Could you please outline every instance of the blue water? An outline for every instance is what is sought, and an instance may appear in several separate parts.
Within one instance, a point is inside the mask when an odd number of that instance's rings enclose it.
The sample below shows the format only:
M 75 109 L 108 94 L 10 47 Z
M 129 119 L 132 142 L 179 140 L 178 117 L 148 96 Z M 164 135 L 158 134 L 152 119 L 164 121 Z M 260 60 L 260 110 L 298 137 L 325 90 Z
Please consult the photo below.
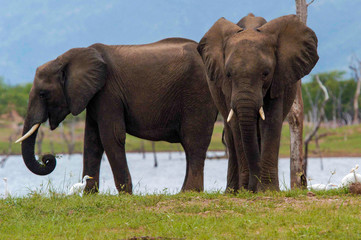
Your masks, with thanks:
M 21 156 L 11 156 L 6 162 L 5 166 L 0 169 L 0 197 L 4 192 L 4 183 L 1 178 L 8 177 L 8 187 L 12 196 L 24 196 L 34 191 L 41 192 L 48 192 L 49 186 L 56 191 L 66 193 L 73 184 L 81 180 L 82 170 L 82 155 L 72 155 L 70 158 L 66 155 L 62 155 L 57 162 L 57 166 L 53 173 L 47 176 L 39 176 L 35 175 L 28 170 L 23 162 Z M 157 153 L 158 167 L 154 168 L 154 158 L 152 153 L 147 153 L 144 160 L 142 154 L 134 153 L 128 153 L 127 157 L 133 184 L 133 191 L 135 194 L 158 193 L 166 192 L 169 193 L 176 193 L 180 190 L 184 180 L 186 165 L 185 157 L 183 153 L 173 152 L 175 153 Z M 337 170 L 331 179 L 332 183 L 339 184 L 342 178 L 357 164 L 361 165 L 361 158 L 323 158 L 323 170 L 321 170 L 321 161 L 317 158 L 310 158 L 308 168 L 308 178 L 312 178 L 310 184 L 319 183 L 327 184 L 331 175 L 330 171 Z M 226 185 L 227 163 L 226 159 L 219 160 L 206 160 L 205 167 L 205 191 L 211 191 L 224 190 Z M 100 177 L 100 191 L 116 194 L 113 177 L 109 163 L 105 157 L 101 164 Z M 289 188 L 290 184 L 289 167 L 289 159 L 279 159 L 279 177 L 281 189 Z M 208 155 L 220 154 L 212 152 Z

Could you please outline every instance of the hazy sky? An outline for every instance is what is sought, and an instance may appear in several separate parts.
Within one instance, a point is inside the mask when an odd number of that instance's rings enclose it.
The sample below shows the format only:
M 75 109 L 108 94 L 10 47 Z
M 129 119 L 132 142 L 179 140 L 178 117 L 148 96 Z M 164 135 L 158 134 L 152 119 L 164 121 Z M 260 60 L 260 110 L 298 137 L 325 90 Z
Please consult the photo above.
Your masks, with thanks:
M 108 44 L 139 44 L 152 42 L 169 37 L 183 37 L 199 41 L 205 33 L 219 17 L 224 17 L 231 21 L 236 22 L 241 18 L 251 12 L 269 21 L 280 16 L 295 13 L 295 4 L 293 0 L 224 0 L 220 1 L 190 0 L 161 0 L 125 1 L 107 0 L 99 1 L 89 0 L 55 1 L 35 0 L 31 1 L 5 0 L 0 0 L 0 76 L 4 76 L 7 83 L 13 84 L 33 81 L 33 77 L 37 66 L 55 58 L 71 48 L 88 46 L 97 42 Z M 361 0 L 316 0 L 309 8 L 308 24 L 317 34 L 319 41 L 319 50 L 320 60 L 312 73 L 337 69 L 342 69 L 346 70 L 352 55 L 358 55 L 361 59 Z

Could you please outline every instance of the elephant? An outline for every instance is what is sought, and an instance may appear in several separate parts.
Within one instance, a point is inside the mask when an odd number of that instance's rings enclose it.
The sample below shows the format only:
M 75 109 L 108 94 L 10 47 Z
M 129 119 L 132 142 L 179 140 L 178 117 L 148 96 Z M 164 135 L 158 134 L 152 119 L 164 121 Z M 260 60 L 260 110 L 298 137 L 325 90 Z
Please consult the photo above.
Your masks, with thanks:
M 57 164 L 54 155 L 43 155 L 41 161 L 35 158 L 34 145 L 39 125 L 49 120 L 50 129 L 54 131 L 70 112 L 74 117 L 86 109 L 83 157 L 83 176 L 88 175 L 94 178 L 88 181 L 84 192 L 97 192 L 99 187 L 99 173 L 101 159 L 104 151 L 109 160 L 117 190 L 121 192 L 132 193 L 132 182 L 126 159 L 125 147 L 126 133 L 144 139 L 155 141 L 166 141 L 172 143 L 181 143 L 186 155 L 186 173 L 182 190 L 203 191 L 203 172 L 207 149 L 210 143 L 214 125 L 218 112 L 214 104 L 208 87 L 206 69 L 197 50 L 198 43 L 191 40 L 180 38 L 169 38 L 154 43 L 139 45 L 108 45 L 97 43 L 88 47 L 71 49 L 58 57 L 37 68 L 29 98 L 27 115 L 24 121 L 23 136 L 17 141 L 22 141 L 22 156 L 28 169 L 37 175 L 46 175 L 52 172 Z
M 223 18 L 218 19 L 199 42 L 198 50 L 206 67 L 208 76 L 208 83 L 215 105 L 224 119 L 224 132 L 228 153 L 227 191 L 236 191 L 240 189 L 247 189 L 253 192 L 268 190 L 279 190 L 278 171 L 278 158 L 282 125 L 294 101 L 297 88 L 297 81 L 310 72 L 318 61 L 317 46 L 318 41 L 314 32 L 299 20 L 296 15 L 288 15 L 277 18 L 269 22 L 262 18 L 250 14 L 235 24 Z

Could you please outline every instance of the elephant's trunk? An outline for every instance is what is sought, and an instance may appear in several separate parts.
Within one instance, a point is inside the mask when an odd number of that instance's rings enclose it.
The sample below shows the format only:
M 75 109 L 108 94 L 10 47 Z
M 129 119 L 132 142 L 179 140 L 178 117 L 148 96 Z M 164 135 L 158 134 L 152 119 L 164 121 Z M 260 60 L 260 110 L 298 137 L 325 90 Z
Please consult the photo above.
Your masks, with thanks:
M 29 170 L 35 174 L 40 175 L 47 175 L 51 173 L 55 168 L 56 164 L 56 161 L 55 156 L 49 154 L 42 156 L 41 162 L 35 159 L 35 142 L 38 130 L 37 128 L 36 131 L 30 136 L 23 141 L 21 146 L 22 150 L 22 156 L 25 164 Z M 31 124 L 27 117 L 25 121 L 23 131 L 23 135 L 24 135 L 31 129 L 34 124 Z
M 249 178 L 248 189 L 254 192 L 258 191 L 257 190 L 257 186 L 260 180 L 260 154 L 257 133 L 257 122 L 259 114 L 260 105 L 255 103 L 252 99 L 241 99 L 235 109 L 239 121 L 239 125 L 241 133 L 243 149 L 248 163 L 249 169 Z

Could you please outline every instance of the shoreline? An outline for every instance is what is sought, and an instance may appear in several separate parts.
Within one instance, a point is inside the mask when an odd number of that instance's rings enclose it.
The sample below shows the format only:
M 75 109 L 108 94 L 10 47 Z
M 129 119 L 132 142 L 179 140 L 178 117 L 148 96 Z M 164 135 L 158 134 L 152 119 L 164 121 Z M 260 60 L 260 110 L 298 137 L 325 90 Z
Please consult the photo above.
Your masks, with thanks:
M 349 157 L 356 158 L 361 158 L 361 153 L 347 153 L 349 154 L 341 153 L 322 153 L 322 157 L 318 154 L 310 154 L 309 153 L 308 158 L 340 158 L 344 157 L 345 158 Z M 9 155 L 5 154 L 0 154 L 1 159 L 2 158 L 8 156 L 21 156 L 21 154 L 15 154 L 10 154 Z M 179 151 L 163 151 L 159 150 L 161 151 L 156 151 L 156 153 L 179 153 Z M 223 159 L 223 156 L 218 156 L 213 159 L 207 158 L 205 159 L 212 160 L 218 160 Z M 224 153 L 224 151 L 218 150 L 209 150 L 206 152 L 211 152 Z M 60 153 L 55 153 L 56 157 L 58 155 L 68 155 L 68 153 L 64 152 L 58 152 Z M 126 153 L 137 153 L 141 154 L 144 152 L 134 151 L 126 151 Z M 278 158 L 289 158 L 289 155 L 284 155 L 280 154 Z M 77 151 L 72 154 L 83 154 L 83 152 L 79 152 Z M 53 154 L 48 152 L 45 152 L 41 155 L 48 154 Z M 146 151 L 143 153 L 154 153 L 151 151 Z M 181 151 L 182 154 L 185 151 Z

